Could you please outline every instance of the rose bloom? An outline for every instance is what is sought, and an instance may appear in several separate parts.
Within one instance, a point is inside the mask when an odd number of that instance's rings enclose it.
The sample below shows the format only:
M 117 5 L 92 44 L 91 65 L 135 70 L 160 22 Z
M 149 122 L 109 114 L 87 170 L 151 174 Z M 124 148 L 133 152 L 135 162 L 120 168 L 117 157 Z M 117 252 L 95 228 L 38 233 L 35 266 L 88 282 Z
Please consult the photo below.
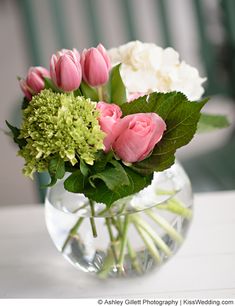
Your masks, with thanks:
M 166 128 L 166 125 L 164 121 L 161 117 L 154 113 L 136 113 L 138 114 L 129 115 L 120 120 L 114 128 L 117 132 L 117 137 L 112 146 L 115 153 L 125 162 L 131 163 L 140 161 L 145 159 L 151 152 L 155 146 L 161 139 Z
M 139 92 L 147 94 L 155 91 L 162 92 L 179 91 L 183 93 L 191 100 L 199 100 L 204 91 L 203 87 L 201 85 L 206 79 L 200 77 L 197 69 L 188 65 L 184 62 L 179 60 L 179 54 L 172 48 L 163 49 L 151 43 L 143 43 L 139 41 L 133 41 L 119 47 L 109 50 L 109 54 L 113 66 L 119 63 L 122 63 L 121 70 L 121 75 L 124 83 L 130 95 L 131 93 Z
M 105 153 L 109 151 L 113 142 L 117 136 L 117 129 L 114 129 L 115 125 L 119 122 L 122 115 L 122 112 L 119 106 L 115 104 L 111 104 L 107 103 L 101 101 L 97 103 L 97 109 L 100 111 L 99 122 L 101 129 L 101 130 L 107 134 L 104 140 L 105 149 Z

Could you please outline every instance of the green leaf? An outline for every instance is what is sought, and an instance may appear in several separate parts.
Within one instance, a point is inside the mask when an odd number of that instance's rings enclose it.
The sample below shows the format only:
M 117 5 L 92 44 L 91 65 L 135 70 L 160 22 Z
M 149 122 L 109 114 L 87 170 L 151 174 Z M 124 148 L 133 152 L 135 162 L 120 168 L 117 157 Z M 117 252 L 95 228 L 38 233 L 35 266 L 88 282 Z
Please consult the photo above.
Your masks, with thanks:
M 29 104 L 29 100 L 25 97 L 24 96 L 22 103 L 21 109 L 23 110 L 27 108 Z
M 11 125 L 8 121 L 5 121 L 7 126 L 11 130 L 13 137 L 15 143 L 18 144 L 19 148 L 22 149 L 27 143 L 28 142 L 24 139 L 19 138 L 20 133 L 20 129 Z
M 228 127 L 230 124 L 227 117 L 223 115 L 217 115 L 202 113 L 200 119 L 198 123 L 197 132 L 200 133 L 212 131 L 214 130 Z
M 102 172 L 90 176 L 89 180 L 91 181 L 91 185 L 93 186 L 95 185 L 95 181 L 100 180 L 102 180 L 110 190 L 114 191 L 120 187 L 121 186 L 125 186 L 130 184 L 130 182 L 128 176 L 126 172 L 120 163 L 114 160 L 113 160 L 109 162 L 111 163 L 113 167 L 106 167 L 106 169 Z
M 80 170 L 78 170 L 74 172 L 65 180 L 64 185 L 64 187 L 67 191 L 75 193 L 85 193 L 85 187 L 86 179 L 83 175 Z
M 135 172 L 128 167 L 122 165 L 117 161 L 113 160 L 109 163 L 111 163 L 113 167 L 106 167 L 105 171 L 91 175 L 89 178 L 84 176 L 80 170 L 77 170 L 70 175 L 64 182 L 64 188 L 70 192 L 77 193 L 82 193 L 91 200 L 111 206 L 113 202 L 121 198 L 128 196 L 137 192 L 141 190 L 150 184 L 152 179 L 152 175 L 143 176 Z
M 89 169 L 89 168 L 85 162 L 81 159 L 80 160 L 80 170 L 83 175 L 84 176 L 88 176 L 90 170 Z
M 87 83 L 83 82 L 82 82 L 80 86 L 80 89 L 82 94 L 85 98 L 89 98 L 93 101 L 99 101 L 98 94 L 96 89 L 88 85 Z
M 192 139 L 196 131 L 201 109 L 209 99 L 205 99 L 200 101 L 194 102 L 189 101 L 182 93 L 178 92 L 165 93 L 154 93 L 150 94 L 147 100 L 147 96 L 141 97 L 130 103 L 126 103 L 121 106 L 124 115 L 144 112 L 142 113 L 154 112 L 160 116 L 166 122 L 167 128 L 162 139 L 155 147 L 150 157 L 140 162 L 132 164 L 132 168 L 136 171 L 145 175 L 153 172 L 154 171 L 162 171 L 170 167 L 174 162 L 175 158 L 174 156 L 176 149 L 185 145 Z
M 66 161 L 65 164 L 65 172 L 69 172 L 72 173 L 76 171 L 77 170 L 79 169 L 77 167 L 76 168 L 77 164 L 74 166 L 73 167 L 69 161 Z
M 113 156 L 113 152 L 111 151 L 110 151 L 107 153 L 106 153 L 103 151 L 99 151 L 96 155 L 96 159 L 94 164 L 91 169 L 92 173 L 97 173 L 102 172 L 105 168 L 108 162 L 112 160 Z
M 58 155 L 56 156 L 50 160 L 48 169 L 51 176 L 51 177 L 55 177 L 57 179 L 62 179 L 64 177 L 65 171 L 65 163 L 63 159 Z
M 152 175 L 143 176 L 133 171 L 129 168 L 128 167 L 124 167 L 126 173 L 129 180 L 129 185 L 119 185 L 121 186 L 115 188 L 112 192 L 102 180 L 99 180 L 97 184 L 96 183 L 96 188 L 89 186 L 85 189 L 84 194 L 89 198 L 99 203 L 105 203 L 109 208 L 112 204 L 112 203 L 119 199 L 130 195 L 138 192 L 150 184 L 152 180 Z
M 112 68 L 110 75 L 109 81 L 107 86 L 108 86 L 110 98 L 110 102 L 113 103 L 114 103 L 120 106 L 121 105 L 127 101 L 126 96 L 126 89 L 122 80 L 120 73 L 120 68 L 121 64 L 119 64 Z
M 44 77 L 44 81 L 45 89 L 52 89 L 53 92 L 61 92 L 59 88 L 56 87 L 56 86 L 50 78 Z
M 82 92 L 81 91 L 79 87 L 78 89 L 77 89 L 73 92 L 75 97 L 79 96 L 83 96 Z

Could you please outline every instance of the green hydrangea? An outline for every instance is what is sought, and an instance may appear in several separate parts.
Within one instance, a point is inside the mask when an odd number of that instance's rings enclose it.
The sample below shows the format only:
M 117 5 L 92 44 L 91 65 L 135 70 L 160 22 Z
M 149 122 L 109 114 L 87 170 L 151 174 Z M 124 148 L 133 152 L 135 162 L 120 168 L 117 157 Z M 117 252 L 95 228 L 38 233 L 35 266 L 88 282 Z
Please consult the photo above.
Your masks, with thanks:
M 92 165 L 95 159 L 95 155 L 97 151 L 103 149 L 103 140 L 105 135 L 101 130 L 97 119 L 99 114 L 96 108 L 95 103 L 83 97 L 76 97 L 72 94 L 60 93 L 55 93 L 50 90 L 46 89 L 39 94 L 33 97 L 28 106 L 23 112 L 23 121 L 19 138 L 24 138 L 27 142 L 26 146 L 21 149 L 18 154 L 25 158 L 26 163 L 23 170 L 25 175 L 30 176 L 36 171 L 40 172 L 48 169 L 48 164 L 50 160 L 55 154 L 59 154 L 64 161 L 70 161 L 72 165 L 76 164 L 79 158 L 83 159 L 86 163 Z

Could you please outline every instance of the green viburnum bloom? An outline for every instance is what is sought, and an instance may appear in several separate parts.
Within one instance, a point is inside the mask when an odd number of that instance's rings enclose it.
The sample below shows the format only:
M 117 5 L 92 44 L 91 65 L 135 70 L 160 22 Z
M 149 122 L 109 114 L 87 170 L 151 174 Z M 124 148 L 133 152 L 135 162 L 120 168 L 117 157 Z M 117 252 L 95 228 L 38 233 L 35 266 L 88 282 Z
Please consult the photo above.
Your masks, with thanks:
M 96 104 L 83 97 L 74 97 L 73 94 L 61 93 L 55 93 L 47 89 L 45 89 L 33 97 L 28 106 L 23 112 L 23 121 L 19 138 L 25 139 L 27 143 L 19 152 L 20 156 L 24 157 L 26 162 L 23 171 L 25 175 L 30 176 L 36 171 L 40 172 L 47 170 L 50 159 L 57 154 L 65 161 L 70 161 L 72 165 L 76 164 L 79 158 L 84 160 L 88 164 L 92 165 L 95 159 L 95 154 L 104 148 L 103 141 L 105 135 L 101 130 L 98 121 L 99 112 L 96 109 Z

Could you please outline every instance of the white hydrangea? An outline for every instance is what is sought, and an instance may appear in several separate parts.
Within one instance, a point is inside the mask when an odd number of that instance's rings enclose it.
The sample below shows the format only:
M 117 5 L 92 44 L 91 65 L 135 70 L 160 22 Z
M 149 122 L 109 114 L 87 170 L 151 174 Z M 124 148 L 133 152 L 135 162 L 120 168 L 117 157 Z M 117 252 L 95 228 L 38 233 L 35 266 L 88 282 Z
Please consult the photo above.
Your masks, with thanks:
M 180 62 L 178 53 L 174 49 L 170 48 L 163 49 L 151 43 L 143 43 L 139 41 L 133 41 L 116 48 L 111 49 L 108 51 L 113 66 L 122 62 L 121 71 L 121 76 L 129 94 L 138 92 L 143 93 L 149 93 L 155 91 L 162 92 L 179 91 L 183 93 L 191 100 L 199 100 L 204 91 L 202 84 L 206 79 L 200 77 L 197 69 L 191 66 L 187 65 L 184 61 Z

